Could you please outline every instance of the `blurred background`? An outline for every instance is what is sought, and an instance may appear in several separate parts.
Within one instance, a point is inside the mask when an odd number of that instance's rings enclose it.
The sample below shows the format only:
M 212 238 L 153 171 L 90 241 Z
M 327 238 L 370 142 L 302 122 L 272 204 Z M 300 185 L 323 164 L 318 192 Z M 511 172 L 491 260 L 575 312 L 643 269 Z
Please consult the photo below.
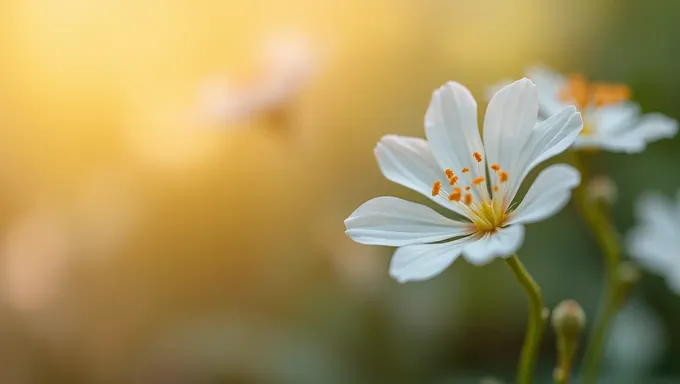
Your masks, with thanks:
M 484 87 L 506 78 L 520 78 L 526 65 L 541 63 L 568 73 L 579 72 L 597 80 L 627 82 L 644 111 L 658 111 L 679 119 L 680 2 L 669 0 L 540 1 L 377 0 L 373 1 L 59 0 L 3 0 L 0 9 L 0 383 L 476 383 L 488 375 L 511 382 L 524 335 L 527 313 L 525 295 L 501 261 L 479 269 L 460 262 L 432 281 L 399 285 L 388 277 L 387 267 L 392 249 L 357 245 L 345 237 L 343 221 L 359 204 L 378 195 L 395 195 L 424 203 L 428 200 L 383 179 L 371 151 L 383 133 L 423 136 L 423 117 L 432 91 L 449 79 L 468 85 L 483 106 Z M 680 373 L 680 301 L 659 277 L 646 275 L 615 325 L 604 368 L 609 383 L 623 382 L 618 374 L 635 383 L 672 382 Z M 602 261 L 596 242 L 571 204 L 558 215 L 529 229 L 520 257 L 542 287 L 548 308 L 567 298 L 579 301 L 592 321 L 601 295 Z M 633 225 L 634 200 L 645 190 L 658 190 L 670 196 L 680 185 L 680 138 L 654 143 L 641 155 L 598 154 L 591 166 L 617 183 L 618 195 L 610 213 L 622 234 Z M 549 382 L 555 359 L 554 334 L 549 330 L 541 348 L 539 383 Z

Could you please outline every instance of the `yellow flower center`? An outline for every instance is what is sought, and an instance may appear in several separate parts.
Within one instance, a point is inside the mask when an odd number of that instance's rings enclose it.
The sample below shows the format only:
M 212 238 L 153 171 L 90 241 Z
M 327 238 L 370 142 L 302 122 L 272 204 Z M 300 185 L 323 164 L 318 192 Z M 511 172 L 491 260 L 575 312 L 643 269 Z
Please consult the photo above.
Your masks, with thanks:
M 491 164 L 489 168 L 491 190 L 489 190 L 486 177 L 480 176 L 473 178 L 469 177 L 470 167 L 462 168 L 459 176 L 452 169 L 446 169 L 444 173 L 451 188 L 450 192 L 445 191 L 441 180 L 437 180 L 433 183 L 432 196 L 440 195 L 448 199 L 451 203 L 459 206 L 463 211 L 477 232 L 484 233 L 493 232 L 504 224 L 508 216 L 508 199 L 506 188 L 509 175 L 497 164 Z M 475 151 L 473 158 L 480 170 L 486 175 L 486 170 L 481 169 L 482 155 Z

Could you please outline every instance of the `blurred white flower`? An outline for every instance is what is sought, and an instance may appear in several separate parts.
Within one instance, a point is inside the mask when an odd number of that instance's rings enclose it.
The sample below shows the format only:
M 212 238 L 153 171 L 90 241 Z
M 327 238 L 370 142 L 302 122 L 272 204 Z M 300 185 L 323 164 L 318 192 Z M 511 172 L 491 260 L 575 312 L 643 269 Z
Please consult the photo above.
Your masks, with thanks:
M 570 199 L 570 191 L 580 183 L 580 174 L 572 167 L 560 164 L 548 167 L 540 173 L 520 204 L 516 206 L 511 205 L 523 180 L 536 165 L 568 148 L 582 129 L 581 116 L 572 105 L 542 123 L 536 124 L 539 103 L 535 85 L 529 79 L 522 79 L 502 89 L 493 97 L 486 112 L 483 145 L 477 125 L 477 104 L 469 90 L 460 84 L 451 81 L 435 91 L 425 118 L 426 139 L 388 135 L 383 137 L 374 150 L 381 170 L 387 179 L 417 191 L 468 220 L 460 221 L 446 218 L 428 207 L 393 197 L 379 197 L 362 204 L 345 222 L 347 235 L 360 244 L 398 246 L 390 265 L 390 275 L 401 282 L 423 280 L 439 274 L 462 254 L 471 263 L 481 265 L 491 262 L 494 258 L 510 256 L 522 245 L 524 234 L 524 224 L 540 221 L 558 212 Z M 489 180 L 485 179 L 488 165 Z M 457 238 L 449 242 L 437 242 Z
M 52 301 L 58 293 L 70 263 L 73 249 L 68 226 L 60 212 L 50 208 L 38 207 L 26 213 L 11 224 L 4 237 L 2 253 L 4 260 L 2 271 L 3 295 L 11 307 L 27 315 L 39 313 L 52 303 Z
M 582 76 L 576 75 L 566 78 L 543 67 L 534 67 L 527 70 L 527 76 L 536 83 L 539 95 L 541 116 L 549 117 L 567 105 L 575 105 L 583 115 L 584 127 L 580 135 L 574 142 L 574 148 L 600 148 L 610 151 L 632 153 L 644 151 L 647 143 L 675 136 L 678 130 L 677 121 L 658 113 L 641 114 L 639 105 L 630 101 L 631 93 L 629 88 L 622 84 L 590 83 Z
M 678 191 L 676 202 L 657 193 L 648 192 L 639 199 L 636 205 L 636 215 L 638 222 L 637 226 L 631 230 L 627 237 L 627 244 L 629 252 L 642 266 L 654 273 L 664 276 L 668 285 L 675 293 L 680 295 L 680 258 L 678 254 L 680 250 L 680 191 Z
M 645 376 L 655 363 L 659 361 L 666 348 L 666 329 L 655 313 L 642 302 L 637 300 L 630 300 L 619 313 L 612 325 L 606 348 L 606 358 L 616 376 L 627 379 L 630 383 L 638 383 L 640 378 Z
M 258 61 L 261 69 L 249 79 L 237 78 L 227 75 L 215 76 L 208 79 L 199 86 L 198 104 L 200 116 L 212 124 L 232 124 L 246 120 L 260 113 L 271 112 L 283 107 L 297 94 L 308 79 L 317 65 L 318 57 L 311 48 L 309 40 L 304 35 L 286 34 L 274 34 L 263 42 L 262 41 Z

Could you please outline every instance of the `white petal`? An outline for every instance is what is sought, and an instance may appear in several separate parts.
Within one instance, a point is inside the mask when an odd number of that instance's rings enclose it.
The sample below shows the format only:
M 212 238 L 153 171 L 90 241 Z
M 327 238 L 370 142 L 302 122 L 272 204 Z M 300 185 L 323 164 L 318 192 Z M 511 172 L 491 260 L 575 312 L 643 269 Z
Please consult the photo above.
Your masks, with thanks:
M 677 249 L 674 243 L 676 240 L 654 230 L 648 226 L 640 225 L 629 232 L 626 238 L 626 247 L 631 256 L 636 259 L 639 264 L 654 273 L 665 275 L 674 267 L 673 259 L 676 255 Z
M 631 127 L 637 122 L 640 114 L 640 108 L 638 104 L 630 102 L 625 102 L 612 105 L 589 109 L 586 114 L 595 126 L 596 132 L 604 134 L 614 132 L 621 132 L 621 130 Z
M 509 79 L 504 79 L 493 85 L 489 86 L 485 89 L 485 98 L 488 102 L 489 101 L 502 89 L 507 86 L 513 83 L 513 80 Z
M 675 217 L 676 209 L 675 202 L 659 193 L 653 192 L 645 192 L 638 200 L 635 207 L 635 211 L 636 217 L 644 223 L 652 225 L 657 225 L 661 228 L 674 228 L 680 219 L 679 217 Z
M 520 154 L 524 146 L 529 139 L 537 120 L 539 102 L 535 86 L 529 79 L 523 78 L 501 89 L 491 100 L 486 111 L 483 134 L 488 164 L 498 164 L 504 169 L 508 170 Z
M 440 168 L 430 150 L 426 140 L 418 138 L 390 135 L 386 135 L 381 138 L 374 151 L 380 168 L 384 176 L 391 181 L 416 191 L 426 196 L 432 200 L 462 215 L 463 211 L 460 207 L 450 203 L 447 199 L 440 195 L 433 197 L 431 193 L 433 184 L 436 180 L 441 179 L 445 176 L 443 170 Z M 442 186 L 445 190 L 449 186 L 444 182 Z
M 637 201 L 635 213 L 639 223 L 628 235 L 626 240 L 629 252 L 640 264 L 654 272 L 668 276 L 672 269 L 680 267 L 680 262 L 676 261 L 677 254 L 680 249 L 680 239 L 678 235 L 680 231 L 680 219 L 677 215 L 678 207 L 669 199 L 657 193 L 646 193 Z
M 522 245 L 524 237 L 524 225 L 511 225 L 506 227 L 498 229 L 491 234 L 487 233 L 480 238 L 470 242 L 464 249 L 464 256 L 467 261 L 475 265 L 484 265 L 490 263 L 495 257 L 506 258 L 513 255 Z
M 477 103 L 467 88 L 457 82 L 448 82 L 433 93 L 433 96 L 425 117 L 425 132 L 431 149 L 437 161 L 442 169 L 450 168 L 457 173 L 464 167 L 471 168 L 469 174 L 460 174 L 461 182 L 469 185 L 472 179 L 485 173 L 484 163 L 478 165 L 473 158 L 473 152 L 484 153 L 477 123 Z
M 546 160 L 561 153 L 574 143 L 583 127 L 583 122 L 580 115 L 572 105 L 564 108 L 558 113 L 538 124 L 534 127 L 530 138 L 521 149 L 519 158 L 510 166 L 510 185 L 508 188 L 510 197 L 514 198 L 515 194 L 519 188 L 523 180 L 534 167 Z
M 472 229 L 470 224 L 459 222 L 446 218 L 429 207 L 393 197 L 379 197 L 368 201 L 355 210 L 345 221 L 346 234 L 355 241 L 363 244 L 397 246 L 435 242 L 471 233 Z
M 535 67 L 527 69 L 527 76 L 536 84 L 540 103 L 540 112 L 543 117 L 549 117 L 558 112 L 565 107 L 569 105 L 560 99 L 559 95 L 562 90 L 567 84 L 567 79 L 543 67 Z
M 578 145 L 582 147 L 599 147 L 614 152 L 637 153 L 643 151 L 648 143 L 665 138 L 672 138 L 677 134 L 678 126 L 677 121 L 658 113 L 652 113 L 638 116 L 639 108 L 634 103 L 625 103 L 620 105 L 600 108 L 596 113 L 596 136 L 589 141 L 579 138 Z
M 395 279 L 401 283 L 412 281 L 422 281 L 433 277 L 439 274 L 457 259 L 465 245 L 470 242 L 470 238 L 463 238 L 451 242 L 436 244 L 422 244 L 400 247 L 394 254 L 391 260 L 389 268 L 390 275 Z
M 580 184 L 580 173 L 574 168 L 570 166 L 562 164 L 558 164 L 549 167 L 541 171 L 518 207 L 511 213 L 511 217 L 508 223 L 530 223 L 542 220 L 555 214 L 564 207 L 569 200 L 571 195 L 571 190 Z
M 677 121 L 659 113 L 650 113 L 642 116 L 638 125 L 635 129 L 636 131 L 640 131 L 648 142 L 654 141 L 666 138 L 672 138 L 678 133 L 678 123 Z
M 638 138 L 622 140 L 618 137 L 615 143 L 611 143 L 611 137 L 604 135 L 595 134 L 586 136 L 582 135 L 577 137 L 573 143 L 572 148 L 577 149 L 605 149 L 614 152 L 636 153 L 644 150 L 645 144 L 640 140 Z

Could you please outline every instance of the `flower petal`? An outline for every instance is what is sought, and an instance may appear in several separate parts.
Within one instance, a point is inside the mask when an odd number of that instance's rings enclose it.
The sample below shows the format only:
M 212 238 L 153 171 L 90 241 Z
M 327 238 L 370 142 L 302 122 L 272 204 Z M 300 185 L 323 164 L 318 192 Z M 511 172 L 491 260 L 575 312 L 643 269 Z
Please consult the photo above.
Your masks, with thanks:
M 509 170 L 514 161 L 518 158 L 524 146 L 529 139 L 537 120 L 539 103 L 535 85 L 529 79 L 523 78 L 501 89 L 491 100 L 486 111 L 483 134 L 488 163 L 498 164 L 504 169 Z
M 635 215 L 639 223 L 626 237 L 629 252 L 638 262 L 653 272 L 667 275 L 674 266 L 674 259 L 680 246 L 680 239 L 677 235 L 680 231 L 680 222 L 677 215 L 680 206 L 659 193 L 649 193 L 645 194 L 639 198 L 636 204 Z
M 484 265 L 490 263 L 496 257 L 505 258 L 511 256 L 521 247 L 524 237 L 524 225 L 511 225 L 503 228 L 498 228 L 495 232 L 485 234 L 481 237 L 469 242 L 464 251 L 464 258 L 473 265 Z
M 674 267 L 673 259 L 677 253 L 676 240 L 672 237 L 668 238 L 667 234 L 655 231 L 653 227 L 649 225 L 639 225 L 628 233 L 626 237 L 626 247 L 631 256 L 639 263 L 651 272 L 659 274 L 666 275 Z
M 457 259 L 463 248 L 472 240 L 468 237 L 449 242 L 436 244 L 425 244 L 411 245 L 398 248 L 392 257 L 389 268 L 390 275 L 400 283 L 404 283 L 410 281 L 421 281 L 434 277 L 442 272 Z
M 647 142 L 655 141 L 661 139 L 674 137 L 678 131 L 678 122 L 675 120 L 669 117 L 659 113 L 649 113 L 642 116 L 638 125 L 634 130 L 641 132 Z
M 612 152 L 639 153 L 646 148 L 647 143 L 666 138 L 672 138 L 677 134 L 678 128 L 677 121 L 659 113 L 652 113 L 639 116 L 639 106 L 634 103 L 623 103 L 612 106 L 601 107 L 593 111 L 592 118 L 596 127 L 596 134 L 591 137 L 579 137 L 575 143 L 575 147 L 582 148 L 602 148 Z
M 355 210 L 344 222 L 346 227 L 346 234 L 355 241 L 359 243 L 373 245 L 399 246 L 435 242 L 469 234 L 473 230 L 470 224 L 459 222 L 446 218 L 429 207 L 394 197 L 379 197 L 368 201 Z
M 523 180 L 534 167 L 546 160 L 561 153 L 574 143 L 583 127 L 583 122 L 580 114 L 573 105 L 564 108 L 558 113 L 538 124 L 533 128 L 530 139 L 525 143 L 520 152 L 520 156 L 510 165 L 510 177 L 509 182 L 512 184 L 508 187 L 510 199 L 514 197 Z
M 560 92 L 567 85 L 567 79 L 560 75 L 544 67 L 532 67 L 527 70 L 527 76 L 536 84 L 537 88 L 540 105 L 540 114 L 544 119 L 555 114 L 569 104 L 562 101 L 559 97 Z
M 425 117 L 425 131 L 432 153 L 443 170 L 449 168 L 457 172 L 464 167 L 470 168 L 470 173 L 460 175 L 462 183 L 469 185 L 471 180 L 476 177 L 485 175 L 484 160 L 478 165 L 473 157 L 473 153 L 483 154 L 484 150 L 478 128 L 477 121 L 477 103 L 467 88 L 457 82 L 448 82 L 433 93 L 433 96 Z M 473 189 L 474 194 L 479 193 Z
M 646 147 L 647 143 L 659 140 L 665 138 L 671 138 L 677 134 L 678 126 L 677 121 L 658 113 L 651 113 L 644 115 L 638 119 L 623 125 L 623 128 L 619 128 L 612 131 L 605 131 L 600 137 L 602 147 L 608 150 L 613 151 L 631 153 L 637 153 L 643 151 Z
M 571 195 L 571 190 L 580 184 L 580 173 L 574 168 L 570 166 L 562 164 L 557 164 L 549 167 L 540 172 L 524 198 L 517 208 L 511 213 L 510 224 L 519 223 L 523 224 L 536 222 L 542 220 L 555 214 L 564 207 L 569 200 Z
M 604 134 L 618 132 L 631 127 L 635 125 L 640 114 L 640 108 L 638 104 L 630 102 L 625 102 L 612 105 L 602 106 L 603 107 L 589 109 L 586 113 L 592 121 L 595 127 L 596 132 Z
M 445 207 L 463 216 L 464 212 L 461 207 L 453 204 L 440 195 L 433 197 L 431 193 L 433 183 L 445 175 L 437 163 L 429 148 L 428 142 L 420 138 L 408 137 L 393 135 L 386 135 L 381 138 L 374 151 L 380 168 L 384 176 L 391 181 L 416 191 Z M 449 186 L 443 182 L 442 188 L 446 190 Z

